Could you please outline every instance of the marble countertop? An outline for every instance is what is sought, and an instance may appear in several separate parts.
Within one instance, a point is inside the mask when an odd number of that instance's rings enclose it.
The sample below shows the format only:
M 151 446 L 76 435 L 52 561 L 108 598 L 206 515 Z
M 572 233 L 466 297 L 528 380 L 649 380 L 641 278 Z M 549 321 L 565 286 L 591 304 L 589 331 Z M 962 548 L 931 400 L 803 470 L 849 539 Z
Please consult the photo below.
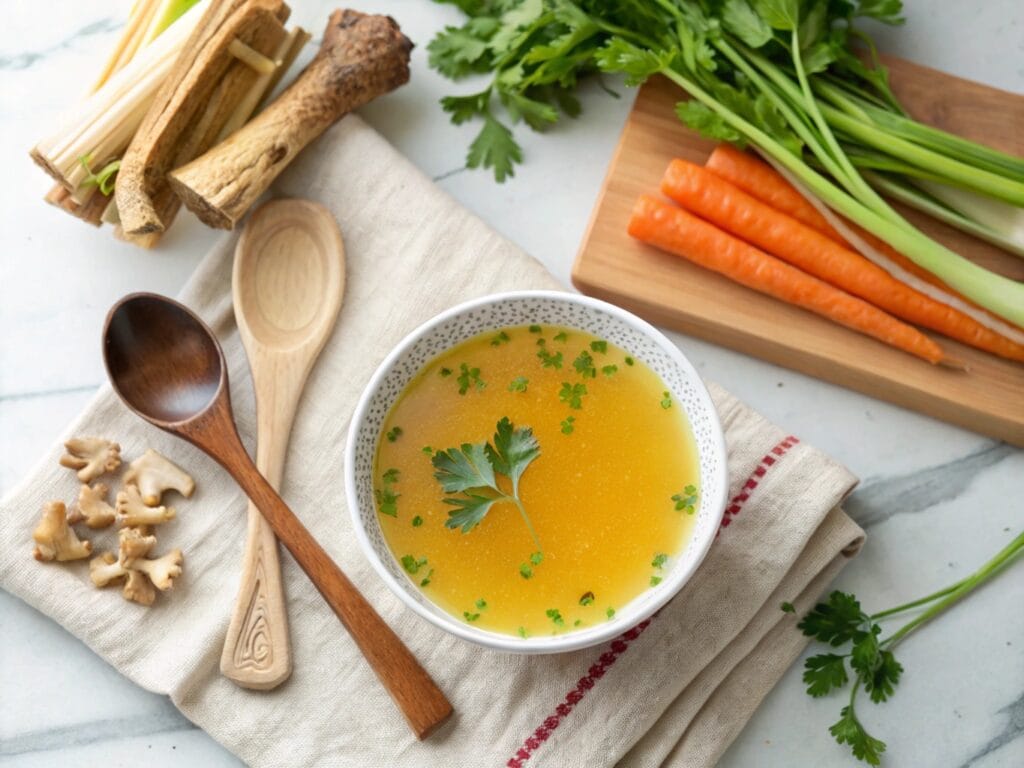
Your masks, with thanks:
M 135 289 L 174 294 L 218 235 L 184 215 L 157 252 L 138 251 L 53 210 L 40 199 L 48 184 L 24 152 L 80 94 L 124 23 L 128 0 L 47 0 L 6 3 L 5 23 L 0 28 L 0 138 L 6 175 L 0 189 L 0 329 L 0 493 L 10 489 L 90 398 L 104 377 L 96 340 L 106 308 L 121 295 Z M 973 570 L 1005 543 L 1024 517 L 1024 452 L 895 407 L 675 333 L 671 335 L 704 375 L 723 384 L 773 420 L 849 465 L 863 480 L 847 509 L 870 534 L 863 552 L 837 581 L 876 610 L 925 594 Z M 418 46 L 413 55 L 413 84 L 363 110 L 365 118 L 450 194 L 543 262 L 567 285 L 572 260 L 631 100 L 612 98 L 592 84 L 582 90 L 586 117 L 539 137 L 520 130 L 526 161 L 513 180 L 499 187 L 485 174 L 462 169 L 470 129 L 450 126 L 435 102 L 450 86 L 426 67 L 425 43 L 438 28 L 459 18 L 455 9 L 424 2 L 367 0 L 360 6 L 393 14 Z M 173 766 L 239 766 L 240 762 L 180 715 L 167 698 L 138 689 L 52 621 L 0 591 L 0 765 L 5 768 L 83 764 Z M 900 647 L 905 676 L 894 699 L 882 707 L 863 706 L 866 726 L 888 742 L 885 765 L 988 768 L 1024 765 L 1024 569 L 1019 565 Z M 1024 6 L 1009 0 L 963 3 L 909 0 L 906 27 L 878 30 L 879 47 L 916 61 L 1018 92 L 1024 91 Z M 839 700 L 813 701 L 804 694 L 798 664 L 786 674 L 722 761 L 722 766 L 814 766 L 854 764 L 826 731 L 838 714 Z M 293 19 L 318 32 L 333 3 L 293 0 Z

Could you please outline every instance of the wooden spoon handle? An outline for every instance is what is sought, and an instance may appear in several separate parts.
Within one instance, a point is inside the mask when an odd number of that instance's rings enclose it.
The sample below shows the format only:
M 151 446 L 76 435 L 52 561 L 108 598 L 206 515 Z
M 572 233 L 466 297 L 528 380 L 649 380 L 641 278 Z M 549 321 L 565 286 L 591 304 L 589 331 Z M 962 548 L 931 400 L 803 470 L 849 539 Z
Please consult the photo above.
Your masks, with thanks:
M 418 739 L 425 738 L 446 720 L 452 712 L 451 704 L 409 650 L 354 586 L 287 506 L 273 488 L 259 473 L 239 443 L 240 456 L 224 465 L 240 485 L 334 611 L 404 715 Z
M 277 540 L 272 529 L 251 501 L 247 513 L 248 533 L 243 557 L 241 582 L 221 655 L 220 668 L 222 674 L 244 688 L 270 690 L 285 681 L 291 673 L 292 663 L 286 602 L 281 574 Z M 294 365 L 289 373 L 282 373 L 271 356 L 262 353 L 257 345 L 246 344 L 257 396 L 257 469 L 275 489 L 280 486 L 292 424 L 306 376 L 296 374 Z

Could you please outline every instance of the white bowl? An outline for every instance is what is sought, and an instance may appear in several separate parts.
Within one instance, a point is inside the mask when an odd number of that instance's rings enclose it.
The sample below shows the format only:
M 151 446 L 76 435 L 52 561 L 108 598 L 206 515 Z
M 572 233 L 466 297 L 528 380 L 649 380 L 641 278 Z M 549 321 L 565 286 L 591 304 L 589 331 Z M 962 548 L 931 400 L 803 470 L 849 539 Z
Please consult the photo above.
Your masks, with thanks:
M 701 563 L 719 528 L 726 502 L 728 478 L 724 437 L 713 403 L 696 370 L 673 343 L 650 324 L 611 304 L 580 295 L 546 291 L 525 291 L 492 295 L 466 302 L 443 312 L 410 333 L 386 357 L 368 383 L 355 409 L 348 437 L 345 464 L 346 495 L 357 539 L 369 561 L 388 586 L 409 608 L 434 625 L 458 637 L 494 650 L 532 654 L 565 652 L 599 644 L 616 636 L 654 614 L 680 590 Z M 426 363 L 448 349 L 480 333 L 505 327 L 532 324 L 562 325 L 584 331 L 614 343 L 655 370 L 672 394 L 673 402 L 684 408 L 699 453 L 700 499 L 692 536 L 658 586 L 647 590 L 617 611 L 611 620 L 592 627 L 559 635 L 522 638 L 485 630 L 463 622 L 432 603 L 406 575 L 384 540 L 374 502 L 372 471 L 382 425 L 395 400 Z

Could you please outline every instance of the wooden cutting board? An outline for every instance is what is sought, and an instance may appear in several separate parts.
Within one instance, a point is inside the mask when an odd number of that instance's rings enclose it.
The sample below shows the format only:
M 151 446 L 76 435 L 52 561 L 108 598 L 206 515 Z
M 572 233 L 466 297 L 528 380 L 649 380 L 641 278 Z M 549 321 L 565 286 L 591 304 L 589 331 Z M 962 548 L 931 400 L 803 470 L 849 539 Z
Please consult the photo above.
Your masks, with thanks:
M 970 367 L 967 372 L 936 367 L 810 313 L 762 295 L 701 268 L 633 240 L 625 233 L 630 211 L 639 194 L 657 193 L 661 176 L 673 156 L 703 164 L 714 145 L 685 128 L 675 117 L 673 107 L 683 93 L 667 80 L 658 77 L 641 88 L 624 129 L 573 268 L 573 282 L 582 292 L 614 302 L 656 323 L 1024 447 L 1024 365 L 1003 360 L 936 336 L 943 348 Z M 919 119 L 1017 155 L 1024 155 L 1024 96 L 1008 93 L 897 59 L 887 58 L 893 88 L 911 114 Z M 1017 280 L 1024 280 L 1024 261 L 912 211 L 903 211 L 913 222 L 966 257 Z

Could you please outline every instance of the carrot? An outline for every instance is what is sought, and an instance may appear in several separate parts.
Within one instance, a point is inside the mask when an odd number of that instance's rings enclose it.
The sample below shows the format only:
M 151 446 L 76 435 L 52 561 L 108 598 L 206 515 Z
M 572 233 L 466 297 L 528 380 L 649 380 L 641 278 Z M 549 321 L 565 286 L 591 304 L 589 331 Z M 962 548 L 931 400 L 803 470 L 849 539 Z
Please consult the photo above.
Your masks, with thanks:
M 682 160 L 673 160 L 666 171 L 661 184 L 662 192 L 692 213 L 796 267 L 868 302 L 905 321 L 934 330 L 956 340 L 1008 358 L 1024 362 L 1024 347 L 998 334 L 964 313 L 930 297 L 896 279 L 885 270 L 858 253 L 751 196 L 702 167 Z
M 714 149 L 705 164 L 706 168 L 753 197 L 826 236 L 845 247 L 852 247 L 818 210 L 777 171 L 761 159 L 727 144 L 721 144 Z M 905 271 L 968 303 L 974 304 L 929 272 L 922 268 L 885 242 L 852 222 L 846 224 L 869 244 Z
M 918 330 L 901 322 L 877 308 L 781 261 L 679 208 L 648 195 L 642 195 L 634 206 L 628 229 L 631 236 L 721 274 L 745 286 L 811 311 L 933 363 L 939 363 L 944 357 L 941 348 Z

